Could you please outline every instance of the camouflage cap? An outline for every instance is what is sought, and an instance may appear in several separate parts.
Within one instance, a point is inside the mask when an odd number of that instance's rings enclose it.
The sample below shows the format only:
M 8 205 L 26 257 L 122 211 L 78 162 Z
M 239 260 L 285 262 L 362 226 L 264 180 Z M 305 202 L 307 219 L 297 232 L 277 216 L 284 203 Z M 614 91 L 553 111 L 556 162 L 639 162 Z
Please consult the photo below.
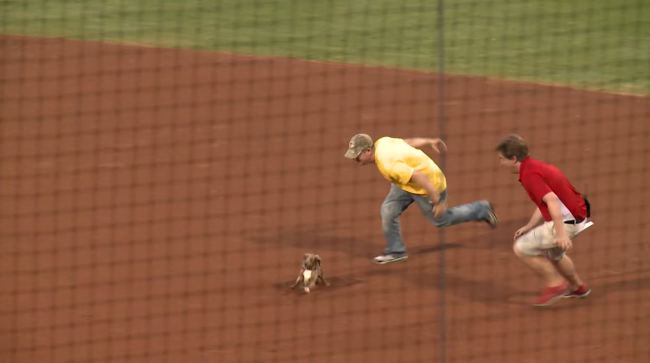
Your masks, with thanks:
M 369 135 L 365 134 L 355 134 L 351 139 L 349 143 L 349 147 L 344 156 L 349 159 L 355 159 L 365 150 L 371 149 L 373 146 L 373 140 Z

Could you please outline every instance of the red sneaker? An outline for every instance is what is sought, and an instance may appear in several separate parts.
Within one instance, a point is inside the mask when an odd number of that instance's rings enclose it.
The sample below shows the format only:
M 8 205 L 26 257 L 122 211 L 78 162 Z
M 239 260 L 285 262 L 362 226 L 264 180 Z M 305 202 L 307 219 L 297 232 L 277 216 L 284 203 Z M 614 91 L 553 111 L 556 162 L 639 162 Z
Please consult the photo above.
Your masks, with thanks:
M 560 285 L 551 287 L 547 287 L 542 290 L 542 293 L 538 296 L 533 304 L 535 306 L 543 307 L 544 306 L 548 306 L 554 303 L 559 299 L 565 296 L 569 287 L 567 283 L 565 283 Z
M 579 287 L 572 291 L 567 292 L 564 296 L 566 298 L 585 298 L 591 293 L 591 289 L 586 285 L 584 284 L 579 286 Z

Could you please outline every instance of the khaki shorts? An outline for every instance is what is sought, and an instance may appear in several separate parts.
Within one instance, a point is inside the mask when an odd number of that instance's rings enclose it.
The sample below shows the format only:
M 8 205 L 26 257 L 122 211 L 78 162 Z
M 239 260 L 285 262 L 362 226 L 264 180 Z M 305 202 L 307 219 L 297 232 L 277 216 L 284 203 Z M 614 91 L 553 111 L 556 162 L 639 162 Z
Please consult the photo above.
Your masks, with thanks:
M 563 250 L 556 246 L 555 239 L 555 235 L 554 222 L 545 222 L 541 225 L 536 227 L 517 239 L 515 242 L 515 249 L 528 256 L 545 256 L 555 261 L 559 261 L 565 253 Z M 580 233 L 591 226 L 592 222 L 586 220 L 578 224 L 562 224 L 569 238 L 574 239 Z

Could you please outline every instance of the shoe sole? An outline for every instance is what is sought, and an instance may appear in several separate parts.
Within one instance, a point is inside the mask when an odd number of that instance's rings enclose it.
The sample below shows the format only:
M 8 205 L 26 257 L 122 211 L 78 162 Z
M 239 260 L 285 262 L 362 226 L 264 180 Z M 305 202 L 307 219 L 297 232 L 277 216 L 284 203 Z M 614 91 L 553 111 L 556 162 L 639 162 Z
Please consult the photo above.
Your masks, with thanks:
M 557 295 L 551 298 L 547 301 L 543 303 L 533 303 L 532 305 L 535 307 L 546 307 L 552 305 L 560 300 L 561 300 L 566 297 L 569 290 L 568 291 L 568 287 L 564 292 Z
M 591 290 L 589 290 L 585 293 L 580 295 L 570 294 L 568 294 L 563 296 L 564 298 L 575 299 L 583 299 L 589 296 L 591 292 Z
M 533 306 L 536 307 L 546 307 L 552 305 L 565 297 L 565 295 L 558 295 L 548 300 L 547 302 L 543 303 L 534 303 Z
M 404 261 L 408 259 L 408 256 L 401 256 L 403 257 L 399 257 L 389 260 L 383 261 L 379 261 L 373 260 L 374 263 L 380 265 L 392 263 Z
M 489 228 L 495 229 L 497 226 L 498 222 L 498 218 L 495 213 L 493 204 L 490 202 L 488 202 L 489 214 L 488 218 L 484 221 L 491 227 Z

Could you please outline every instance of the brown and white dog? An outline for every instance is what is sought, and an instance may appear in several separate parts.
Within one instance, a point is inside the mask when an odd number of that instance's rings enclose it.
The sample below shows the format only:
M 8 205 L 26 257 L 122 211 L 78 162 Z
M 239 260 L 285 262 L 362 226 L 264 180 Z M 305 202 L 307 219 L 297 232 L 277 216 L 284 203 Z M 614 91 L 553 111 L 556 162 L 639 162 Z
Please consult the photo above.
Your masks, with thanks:
M 331 285 L 325 280 L 321 266 L 321 257 L 315 254 L 305 253 L 303 259 L 300 273 L 295 282 L 291 287 L 292 289 L 302 283 L 302 287 L 305 293 L 310 293 L 310 289 L 319 284 L 323 284 L 327 286 Z

